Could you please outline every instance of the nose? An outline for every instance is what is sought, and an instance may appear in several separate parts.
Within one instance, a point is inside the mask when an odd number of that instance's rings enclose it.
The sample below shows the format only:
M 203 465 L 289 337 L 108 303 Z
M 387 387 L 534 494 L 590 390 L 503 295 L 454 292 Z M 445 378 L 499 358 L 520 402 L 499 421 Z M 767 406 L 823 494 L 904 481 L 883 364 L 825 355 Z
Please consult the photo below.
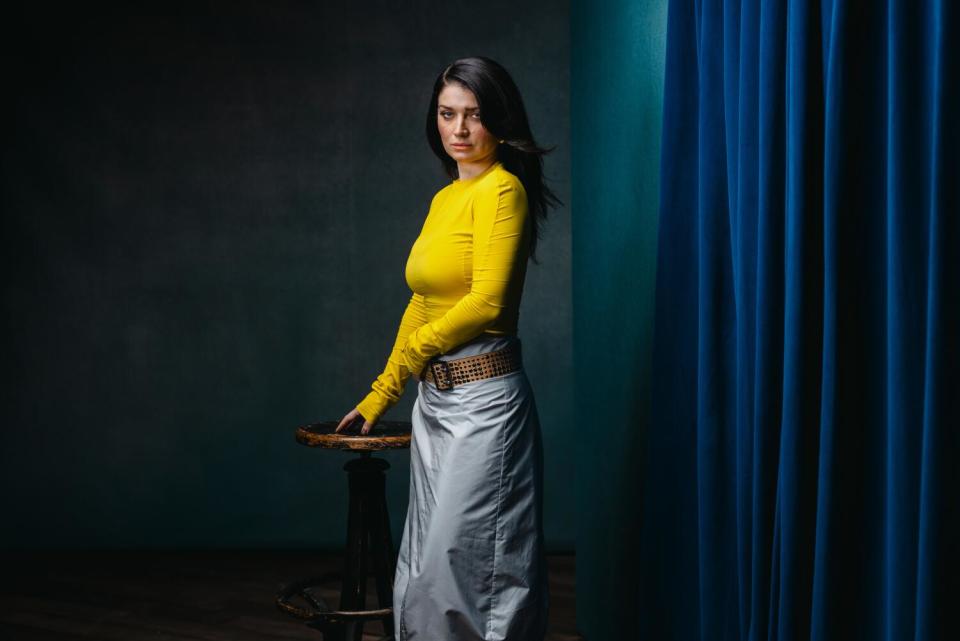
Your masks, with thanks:
M 455 126 L 456 135 L 463 137 L 469 135 L 469 130 L 466 125 L 466 117 L 462 115 L 457 118 L 456 124 L 456 128 Z

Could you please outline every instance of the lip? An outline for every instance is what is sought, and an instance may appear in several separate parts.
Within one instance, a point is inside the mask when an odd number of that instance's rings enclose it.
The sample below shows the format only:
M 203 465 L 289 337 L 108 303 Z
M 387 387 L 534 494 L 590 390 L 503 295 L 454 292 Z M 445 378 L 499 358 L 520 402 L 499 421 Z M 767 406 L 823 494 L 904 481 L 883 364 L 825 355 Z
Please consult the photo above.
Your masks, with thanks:
M 457 143 L 451 143 L 451 146 L 457 148 L 466 148 L 471 146 L 473 146 L 469 144 Z

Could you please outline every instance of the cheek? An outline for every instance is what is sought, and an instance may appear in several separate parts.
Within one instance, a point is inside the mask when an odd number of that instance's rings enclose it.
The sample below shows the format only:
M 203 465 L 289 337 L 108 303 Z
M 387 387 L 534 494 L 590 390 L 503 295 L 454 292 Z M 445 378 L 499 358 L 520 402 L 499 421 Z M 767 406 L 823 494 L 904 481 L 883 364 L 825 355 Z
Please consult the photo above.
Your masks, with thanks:
M 493 137 L 485 127 L 482 124 L 477 126 L 477 128 L 474 133 L 475 133 L 475 138 L 479 141 L 485 146 L 490 145 Z

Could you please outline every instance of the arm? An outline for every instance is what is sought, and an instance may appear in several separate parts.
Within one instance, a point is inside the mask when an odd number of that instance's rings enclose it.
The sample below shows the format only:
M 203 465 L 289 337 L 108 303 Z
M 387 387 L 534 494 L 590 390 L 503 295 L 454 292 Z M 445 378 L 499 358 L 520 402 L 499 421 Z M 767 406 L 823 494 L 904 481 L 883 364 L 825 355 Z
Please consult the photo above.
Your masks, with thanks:
M 473 243 L 473 266 L 471 290 L 441 317 L 433 322 L 423 324 L 409 334 L 401 350 L 402 363 L 409 372 L 421 372 L 429 359 L 438 354 L 442 354 L 482 333 L 485 329 L 494 324 L 507 304 L 508 287 L 516 270 L 526 260 L 528 203 L 522 184 L 495 183 L 477 193 L 474 200 Z
M 409 334 L 428 321 L 422 294 L 413 293 L 400 322 L 400 326 L 394 344 L 383 371 L 372 384 L 372 390 L 356 407 L 365 420 L 374 423 L 393 405 L 398 401 L 410 374 L 402 359 L 402 349 Z

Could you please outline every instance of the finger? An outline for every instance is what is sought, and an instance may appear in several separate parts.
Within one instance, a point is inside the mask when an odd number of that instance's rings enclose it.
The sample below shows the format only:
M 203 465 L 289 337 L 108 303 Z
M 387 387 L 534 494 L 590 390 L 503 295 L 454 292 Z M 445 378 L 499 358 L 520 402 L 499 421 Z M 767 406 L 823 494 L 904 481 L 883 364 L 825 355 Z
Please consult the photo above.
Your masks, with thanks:
M 358 409 L 354 408 L 347 413 L 341 421 L 340 425 L 338 426 L 340 430 L 344 430 L 350 428 L 355 423 L 357 419 L 361 416 Z
M 369 422 L 365 421 L 361 430 L 362 435 L 363 434 L 368 434 L 372 429 L 373 425 Z

